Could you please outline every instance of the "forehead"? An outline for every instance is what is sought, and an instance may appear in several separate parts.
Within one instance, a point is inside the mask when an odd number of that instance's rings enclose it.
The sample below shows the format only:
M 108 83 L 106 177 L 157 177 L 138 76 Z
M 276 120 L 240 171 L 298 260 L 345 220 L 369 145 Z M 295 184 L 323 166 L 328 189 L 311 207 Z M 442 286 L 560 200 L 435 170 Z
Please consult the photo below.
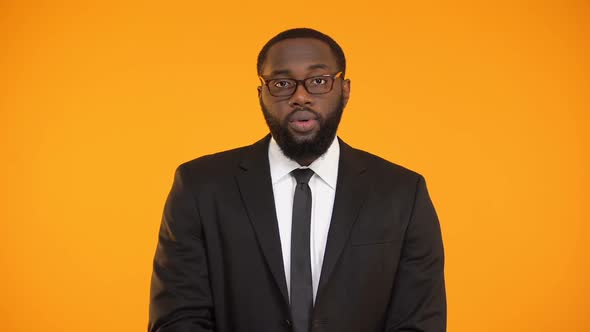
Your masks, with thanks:
M 262 70 L 262 76 L 273 76 L 279 74 L 304 75 L 315 70 L 322 69 L 331 72 L 337 71 L 338 67 L 336 58 L 329 46 L 325 43 L 319 40 L 310 38 L 295 38 L 281 41 L 273 45 L 268 51 Z

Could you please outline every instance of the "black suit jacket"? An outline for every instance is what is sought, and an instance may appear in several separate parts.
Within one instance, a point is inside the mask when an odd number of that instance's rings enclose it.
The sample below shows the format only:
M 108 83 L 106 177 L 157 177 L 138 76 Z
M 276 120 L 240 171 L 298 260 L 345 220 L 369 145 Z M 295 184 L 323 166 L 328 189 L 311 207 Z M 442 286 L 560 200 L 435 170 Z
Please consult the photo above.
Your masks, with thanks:
M 267 332 L 288 331 L 291 326 L 287 291 L 268 158 L 269 135 L 253 145 L 202 157 L 180 165 L 176 171 L 173 185 L 165 205 L 153 267 L 148 332 L 198 332 L 205 331 L 234 332 Z M 339 139 L 341 149 L 335 200 L 311 327 L 312 332 L 420 331 L 437 332 L 446 331 L 446 304 L 443 247 L 439 223 L 422 176 L 414 172 L 370 154 L 350 147 Z

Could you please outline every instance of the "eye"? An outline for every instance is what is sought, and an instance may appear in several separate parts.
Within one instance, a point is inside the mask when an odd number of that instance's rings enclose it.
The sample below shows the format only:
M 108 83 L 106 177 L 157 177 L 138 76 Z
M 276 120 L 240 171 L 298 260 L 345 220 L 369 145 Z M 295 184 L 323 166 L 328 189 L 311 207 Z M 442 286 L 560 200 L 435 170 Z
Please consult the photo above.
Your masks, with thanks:
M 272 82 L 272 85 L 276 88 L 284 89 L 288 89 L 292 87 L 293 86 L 293 82 L 290 80 L 276 80 Z
M 324 85 L 328 82 L 327 81 L 325 78 L 319 77 L 315 77 L 317 78 L 312 78 L 310 83 L 313 85 Z

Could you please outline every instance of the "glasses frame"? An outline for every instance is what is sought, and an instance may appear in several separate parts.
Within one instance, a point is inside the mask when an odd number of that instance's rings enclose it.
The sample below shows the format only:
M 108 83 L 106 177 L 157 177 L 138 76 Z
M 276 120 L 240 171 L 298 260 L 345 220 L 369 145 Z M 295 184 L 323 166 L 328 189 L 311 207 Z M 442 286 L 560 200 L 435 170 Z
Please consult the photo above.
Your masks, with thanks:
M 336 79 L 342 76 L 343 72 L 340 71 L 334 74 L 318 75 L 310 77 L 305 78 L 301 80 L 290 78 L 278 78 L 268 79 L 268 80 L 261 76 L 259 76 L 262 86 L 266 86 L 268 91 L 271 96 L 276 97 L 291 97 L 296 92 L 299 85 L 302 85 L 307 93 L 311 95 L 319 95 L 326 94 L 332 91 L 334 83 Z M 289 80 L 295 82 L 295 86 L 292 93 L 288 95 L 281 95 L 277 96 L 272 93 L 268 85 L 273 81 L 277 81 L 278 80 Z M 325 92 L 317 93 L 313 93 L 309 91 L 305 83 L 306 81 L 311 80 L 318 78 L 325 78 L 327 77 L 332 78 L 331 87 Z

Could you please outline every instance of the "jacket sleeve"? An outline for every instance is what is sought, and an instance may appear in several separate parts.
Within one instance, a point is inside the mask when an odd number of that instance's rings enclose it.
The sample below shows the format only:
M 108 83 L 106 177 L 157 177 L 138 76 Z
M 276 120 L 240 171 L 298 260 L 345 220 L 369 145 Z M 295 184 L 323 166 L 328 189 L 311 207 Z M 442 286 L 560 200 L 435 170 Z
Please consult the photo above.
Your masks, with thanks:
M 446 318 L 447 312 L 444 273 L 444 252 L 440 226 L 438 218 L 428 193 L 424 178 L 419 176 L 416 187 L 413 205 L 405 236 L 396 279 L 392 291 L 389 310 L 386 321 L 386 332 L 446 332 Z
M 206 253 L 203 240 L 200 219 L 195 198 L 190 189 L 190 183 L 182 165 L 176 171 L 172 188 L 166 201 L 159 231 L 158 242 L 153 263 L 150 294 L 148 332 L 195 332 L 214 331 L 214 321 Z

